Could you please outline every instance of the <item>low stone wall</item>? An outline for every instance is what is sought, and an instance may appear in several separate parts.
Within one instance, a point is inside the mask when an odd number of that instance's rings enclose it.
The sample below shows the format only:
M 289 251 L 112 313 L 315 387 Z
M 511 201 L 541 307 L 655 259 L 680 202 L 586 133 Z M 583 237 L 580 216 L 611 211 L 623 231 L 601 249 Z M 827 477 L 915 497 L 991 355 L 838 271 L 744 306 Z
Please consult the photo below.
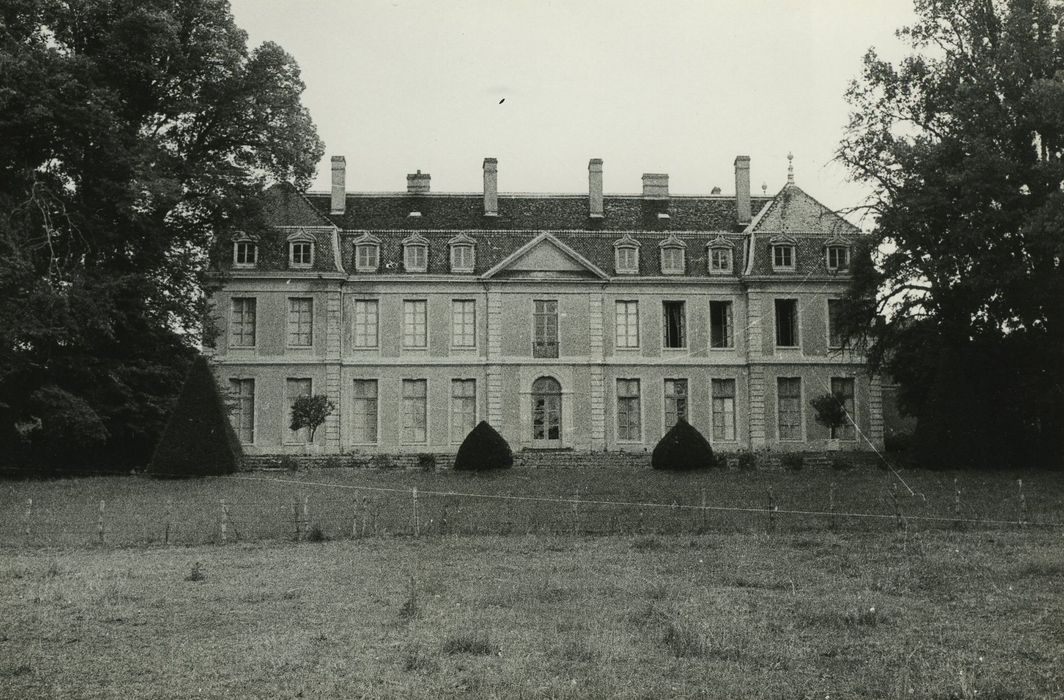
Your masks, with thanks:
M 243 466 L 245 470 L 351 468 L 436 470 L 453 468 L 454 454 L 407 453 L 387 455 L 349 454 L 327 455 L 263 455 L 245 456 Z M 651 453 L 605 452 L 582 452 L 566 450 L 523 450 L 514 454 L 514 467 L 528 469 L 627 469 L 650 468 Z M 878 454 L 870 452 L 840 452 L 794 452 L 802 458 L 802 469 L 821 470 L 834 468 L 835 462 L 847 464 L 852 468 L 869 469 L 886 466 Z M 755 470 L 786 470 L 786 453 L 753 452 Z M 738 453 L 718 453 L 718 459 L 722 460 L 728 469 L 740 469 L 740 459 Z

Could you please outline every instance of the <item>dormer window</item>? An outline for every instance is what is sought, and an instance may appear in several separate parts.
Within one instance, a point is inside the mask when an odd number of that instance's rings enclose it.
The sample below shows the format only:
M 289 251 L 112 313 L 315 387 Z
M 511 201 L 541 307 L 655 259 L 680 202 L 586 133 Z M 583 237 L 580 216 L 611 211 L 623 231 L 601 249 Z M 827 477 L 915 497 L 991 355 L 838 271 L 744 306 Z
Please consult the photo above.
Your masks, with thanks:
M 772 267 L 774 271 L 792 271 L 796 270 L 795 263 L 796 241 L 788 236 L 774 237 L 770 242 L 772 258 Z
M 379 254 L 380 244 L 379 239 L 369 234 L 365 234 L 354 241 L 354 246 L 355 268 L 357 272 L 377 272 L 379 265 Z
M 408 272 L 424 272 L 427 270 L 428 248 L 428 241 L 417 233 L 403 241 L 404 257 L 404 269 Z
M 685 273 L 685 251 L 686 245 L 672 234 L 667 239 L 660 244 L 660 267 L 662 275 L 681 275 Z
M 314 237 L 304 231 L 300 231 L 288 237 L 289 255 L 289 266 L 292 268 L 309 268 L 313 265 L 314 251 Z
M 637 274 L 639 270 L 639 242 L 627 234 L 615 243 L 615 268 L 616 274 Z
M 733 271 L 733 244 L 722 236 L 720 236 L 708 244 L 708 260 L 710 274 L 731 274 Z
M 254 267 L 257 263 L 258 247 L 256 241 L 244 234 L 234 240 L 233 259 L 233 267 L 242 268 L 249 268 Z
M 843 271 L 848 270 L 850 261 L 850 251 L 848 246 L 842 245 L 828 245 L 826 248 L 826 262 L 828 271 Z
M 472 238 L 463 234 L 453 238 L 449 241 L 450 251 L 450 267 L 452 272 L 457 273 L 473 273 L 475 264 L 475 244 Z

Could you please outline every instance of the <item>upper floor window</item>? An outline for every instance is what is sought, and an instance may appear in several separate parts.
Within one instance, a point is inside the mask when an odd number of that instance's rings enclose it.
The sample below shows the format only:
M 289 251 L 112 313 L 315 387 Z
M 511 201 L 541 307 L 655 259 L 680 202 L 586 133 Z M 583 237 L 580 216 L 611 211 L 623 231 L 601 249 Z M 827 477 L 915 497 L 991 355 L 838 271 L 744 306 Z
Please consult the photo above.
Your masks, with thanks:
M 798 347 L 799 341 L 797 299 L 776 299 L 774 303 L 775 309 L 775 343 L 777 347 Z
M 368 234 L 365 234 L 354 241 L 355 258 L 355 268 L 357 272 L 376 272 L 379 266 L 379 259 L 380 241 L 375 237 Z
M 849 247 L 842 245 L 830 245 L 826 247 L 826 261 L 828 270 L 833 271 L 843 271 L 849 269 L 850 255 Z
M 471 237 L 461 234 L 449 240 L 450 250 L 450 261 L 451 271 L 457 273 L 473 273 L 475 265 L 475 243 Z
M 637 274 L 639 270 L 639 242 L 626 233 L 625 236 L 615 242 L 615 272 L 618 274 Z
M 709 253 L 708 257 L 709 263 L 709 272 L 712 274 L 730 274 L 733 270 L 733 245 L 730 241 L 720 236 L 708 244 Z
M 288 317 L 288 345 L 292 347 L 311 347 L 313 343 L 313 299 L 308 297 L 290 297 L 288 300 L 289 304 Z
M 792 238 L 788 236 L 779 236 L 771 239 L 772 267 L 774 271 L 794 271 L 796 268 L 795 260 L 796 256 L 796 241 Z
M 665 348 L 686 348 L 686 335 L 685 301 L 663 301 L 663 344 Z
M 733 334 L 732 301 L 710 301 L 710 347 L 715 348 L 729 348 L 734 346 Z
M 289 236 L 287 240 L 288 242 L 289 264 L 291 268 L 308 268 L 312 266 L 314 255 L 314 238 L 305 231 L 302 230 Z
M 252 267 L 257 264 L 258 246 L 254 240 L 245 236 L 234 241 L 233 263 L 235 267 Z
M 673 235 L 670 235 L 666 240 L 661 243 L 660 260 L 661 273 L 667 275 L 680 275 L 685 273 L 685 244 Z
M 475 300 L 465 299 L 454 299 L 452 303 L 452 346 L 456 348 L 472 348 L 476 346 L 476 325 Z
M 533 347 L 533 357 L 548 358 L 558 358 L 558 302 L 554 300 L 534 300 Z
M 407 348 L 427 348 L 427 300 L 404 300 L 403 305 L 404 310 L 403 325 L 403 346 Z
M 615 311 L 615 340 L 617 348 L 639 348 L 639 324 L 638 301 L 617 301 Z
M 360 299 L 354 301 L 353 345 L 358 348 L 376 348 L 378 344 L 378 301 L 371 299 Z
M 252 297 L 233 297 L 230 326 L 230 344 L 235 347 L 253 347 L 256 343 L 256 299 Z
M 833 349 L 843 348 L 845 339 L 840 327 L 841 324 L 842 300 L 836 299 L 827 299 L 828 348 Z
M 403 241 L 404 257 L 404 269 L 408 272 L 424 272 L 427 270 L 428 258 L 428 241 L 422 236 L 415 234 Z

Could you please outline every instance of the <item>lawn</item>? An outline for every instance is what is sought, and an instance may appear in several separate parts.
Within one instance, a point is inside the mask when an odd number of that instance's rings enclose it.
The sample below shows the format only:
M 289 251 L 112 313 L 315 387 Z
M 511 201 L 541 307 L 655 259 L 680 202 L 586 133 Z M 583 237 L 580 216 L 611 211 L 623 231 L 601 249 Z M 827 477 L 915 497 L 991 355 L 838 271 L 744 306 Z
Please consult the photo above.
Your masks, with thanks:
M 383 537 L 317 543 L 261 542 L 219 546 L 75 549 L 8 549 L 0 552 L 0 697 L 501 697 L 1058 698 L 1064 696 L 1064 567 L 1059 530 L 955 531 L 941 529 L 903 532 L 733 532 L 698 535 Z
M 733 532 L 889 532 L 898 529 L 899 517 L 909 531 L 952 528 L 1007 529 L 1024 519 L 1036 525 L 1064 522 L 1064 474 L 1050 472 L 990 473 L 861 470 L 839 471 L 714 471 L 692 474 L 663 473 L 647 469 L 516 469 L 484 475 L 447 471 L 432 472 L 344 468 L 294 472 L 249 472 L 230 476 L 181 481 L 160 481 L 142 477 L 105 477 L 35 482 L 8 482 L 0 493 L 0 547 L 61 547 L 220 543 L 224 532 L 228 543 L 295 539 L 297 524 L 302 538 L 315 529 L 329 538 L 399 535 L 443 536 L 477 534 L 687 534 Z M 413 491 L 418 490 L 416 519 Z

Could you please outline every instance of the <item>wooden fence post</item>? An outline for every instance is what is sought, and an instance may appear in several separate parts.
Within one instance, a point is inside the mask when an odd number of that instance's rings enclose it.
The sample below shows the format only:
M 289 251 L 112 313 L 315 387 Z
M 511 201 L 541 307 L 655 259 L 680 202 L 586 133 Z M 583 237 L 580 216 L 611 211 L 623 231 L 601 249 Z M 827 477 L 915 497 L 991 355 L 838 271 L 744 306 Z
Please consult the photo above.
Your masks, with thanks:
M 309 506 L 309 496 L 304 495 L 302 501 L 302 521 L 303 537 L 306 538 L 309 534 L 310 527 Z
M 959 486 L 958 478 L 953 478 L 954 492 L 954 511 L 955 521 L 954 526 L 959 529 L 963 525 L 961 517 L 961 493 Z
M 836 483 L 831 480 L 829 487 L 829 497 L 830 527 L 833 532 L 838 530 L 838 521 L 836 513 L 835 498 Z
M 31 521 L 33 505 L 33 499 L 29 498 L 27 501 L 27 505 L 24 518 L 24 533 L 27 538 L 31 535 Z
M 768 486 L 768 506 L 769 528 L 769 532 L 775 532 L 776 524 L 775 514 L 776 512 L 776 508 L 772 486 Z
M 419 523 L 418 500 L 418 491 L 416 486 L 412 488 L 413 528 L 413 533 L 415 538 L 419 538 Z
M 902 530 L 906 527 L 902 516 L 898 494 L 898 487 L 897 482 L 892 482 L 891 499 L 895 516 L 896 526 L 898 530 Z
M 300 511 L 299 499 L 297 495 L 293 503 L 293 508 L 294 536 L 297 543 L 301 538 Z
M 572 504 L 572 508 L 573 522 L 572 527 L 574 536 L 578 534 L 579 514 L 579 490 L 574 492 Z
M 166 505 L 164 539 L 164 545 L 168 545 L 169 543 L 172 525 L 172 513 L 173 503 L 172 498 L 167 498 Z
M 705 489 L 703 486 L 701 489 L 701 526 L 703 533 L 706 529 L 707 525 L 707 499 Z
M 221 514 L 219 522 L 219 528 L 221 544 L 226 546 L 228 539 L 229 509 L 225 499 L 220 500 L 221 510 Z
M 101 500 L 99 504 L 97 531 L 99 544 L 104 544 L 105 538 L 105 510 L 106 506 L 104 500 Z
M 1018 490 L 1020 513 L 1020 523 L 1022 528 L 1026 528 L 1028 520 L 1027 505 L 1025 495 L 1023 489 L 1023 479 L 1017 479 L 1018 486 Z

